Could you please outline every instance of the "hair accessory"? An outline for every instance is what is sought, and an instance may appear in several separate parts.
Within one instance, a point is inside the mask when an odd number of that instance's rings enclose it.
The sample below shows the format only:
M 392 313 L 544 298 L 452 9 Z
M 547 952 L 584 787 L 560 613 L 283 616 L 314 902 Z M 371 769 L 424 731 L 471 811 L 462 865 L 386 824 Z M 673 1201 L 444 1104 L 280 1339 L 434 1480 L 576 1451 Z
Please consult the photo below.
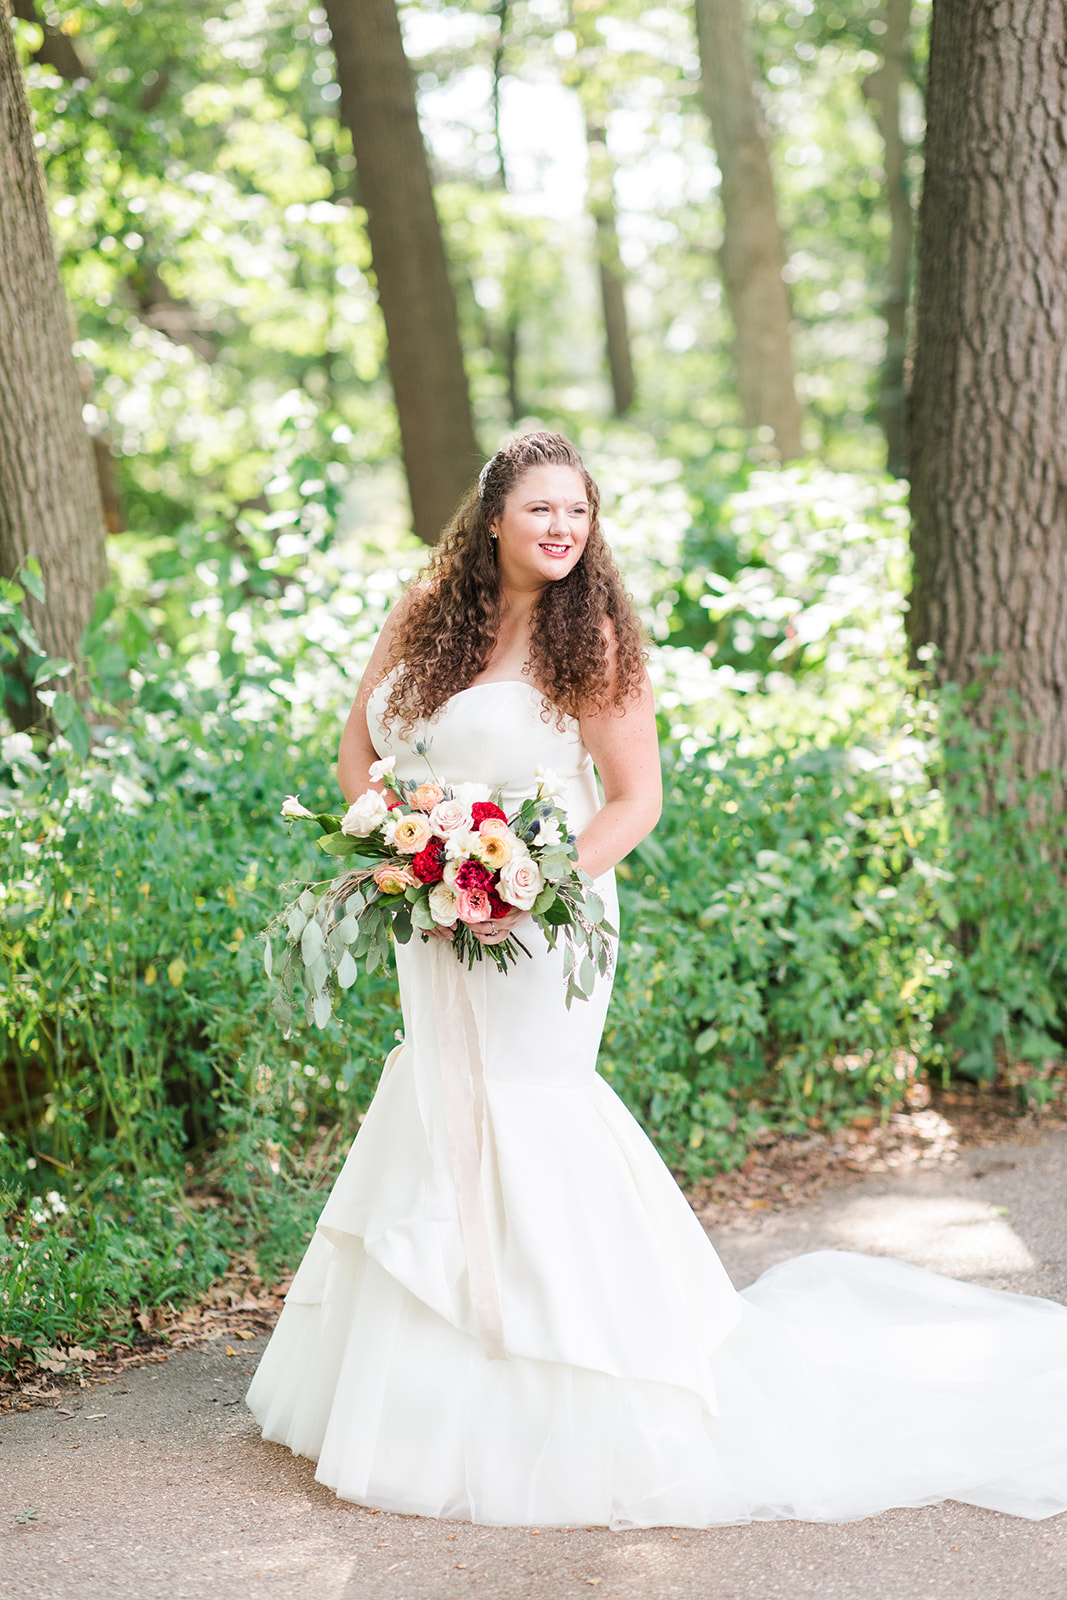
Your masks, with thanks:
M 498 451 L 485 463 L 479 475 L 478 482 L 478 488 L 479 498 L 484 498 L 486 482 L 491 469 L 499 456 L 500 452 Z

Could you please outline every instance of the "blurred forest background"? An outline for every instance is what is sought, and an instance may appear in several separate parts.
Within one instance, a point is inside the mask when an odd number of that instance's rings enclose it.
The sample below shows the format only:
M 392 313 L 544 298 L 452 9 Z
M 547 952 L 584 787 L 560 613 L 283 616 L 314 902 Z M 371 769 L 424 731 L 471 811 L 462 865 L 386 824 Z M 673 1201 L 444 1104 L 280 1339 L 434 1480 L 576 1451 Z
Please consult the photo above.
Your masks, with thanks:
M 10 159 L 0 182 L 0 638 L 6 712 L 0 756 L 0 1021 L 0 1367 L 149 1327 L 153 1308 L 195 1297 L 241 1252 L 269 1279 L 291 1266 L 399 1025 L 393 979 L 361 979 L 342 1019 L 284 1040 L 271 1019 L 260 935 L 286 882 L 320 874 L 323 861 L 277 814 L 285 793 L 330 810 L 337 732 L 378 626 L 483 460 L 511 433 L 545 425 L 572 435 L 601 483 L 608 534 L 649 633 L 668 791 L 663 825 L 621 868 L 626 942 L 600 1065 L 686 1182 L 737 1166 L 767 1132 L 800 1140 L 928 1099 L 930 1081 L 999 1079 L 1036 1108 L 1059 1100 L 1067 1026 L 1062 860 L 1064 547 L 1055 402 L 1063 347 L 1056 178 L 1058 116 L 1015 117 L 1012 81 L 1049 110 L 1047 0 L 1014 32 L 985 0 L 933 0 L 902 0 L 503 0 L 400 5 L 391 0 L 17 0 L 0 44 L 0 118 Z

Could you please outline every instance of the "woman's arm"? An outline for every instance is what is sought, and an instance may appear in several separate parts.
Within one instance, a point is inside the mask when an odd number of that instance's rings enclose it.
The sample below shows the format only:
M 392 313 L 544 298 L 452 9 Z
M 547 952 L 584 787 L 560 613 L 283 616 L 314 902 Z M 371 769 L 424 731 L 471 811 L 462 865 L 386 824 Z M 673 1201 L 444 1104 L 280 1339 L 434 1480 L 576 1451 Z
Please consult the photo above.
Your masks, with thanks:
M 349 804 L 370 788 L 382 789 L 382 785 L 371 783 L 368 769 L 378 757 L 371 739 L 367 719 L 367 704 L 373 690 L 394 663 L 399 628 L 409 600 L 406 594 L 389 614 L 376 642 L 360 683 L 342 734 L 337 765 L 337 774 L 342 793 Z
M 603 788 L 605 804 L 577 837 L 579 865 L 594 878 L 613 867 L 653 829 L 660 816 L 662 804 L 661 768 L 651 685 L 646 675 L 639 696 L 628 700 L 622 712 L 612 707 L 580 718 L 582 738 L 593 759 Z

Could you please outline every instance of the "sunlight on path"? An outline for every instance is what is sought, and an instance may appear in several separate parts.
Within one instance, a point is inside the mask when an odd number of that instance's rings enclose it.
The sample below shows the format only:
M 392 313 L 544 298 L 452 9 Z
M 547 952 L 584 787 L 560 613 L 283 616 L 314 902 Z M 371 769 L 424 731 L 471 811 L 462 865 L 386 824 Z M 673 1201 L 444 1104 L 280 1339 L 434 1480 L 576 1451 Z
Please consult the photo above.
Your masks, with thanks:
M 868 1253 L 896 1256 L 931 1270 L 955 1276 L 978 1279 L 1033 1269 L 1039 1264 L 1002 1214 L 1003 1208 L 954 1196 L 936 1197 L 899 1195 L 891 1196 L 863 1196 L 843 1204 L 832 1228 L 840 1247 Z

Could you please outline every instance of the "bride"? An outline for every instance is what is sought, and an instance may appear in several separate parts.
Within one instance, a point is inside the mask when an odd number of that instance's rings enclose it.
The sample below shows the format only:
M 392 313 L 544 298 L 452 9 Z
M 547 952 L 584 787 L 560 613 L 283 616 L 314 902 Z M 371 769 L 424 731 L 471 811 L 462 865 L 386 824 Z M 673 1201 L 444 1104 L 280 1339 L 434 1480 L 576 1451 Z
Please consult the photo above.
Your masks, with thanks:
M 779 1265 L 739 1294 L 651 1143 L 594 1069 L 611 977 L 567 1011 L 561 961 L 526 914 L 515 910 L 473 929 L 486 945 L 516 932 L 532 954 L 503 975 L 488 958 L 466 970 L 443 935 L 395 948 L 405 1029 L 319 1222 L 247 1397 L 265 1436 L 317 1461 L 316 1477 L 346 1499 L 389 1510 L 507 1525 L 709 1526 L 765 1518 L 840 1520 L 951 1498 L 1034 1518 L 1067 1509 L 1067 1309 L 1047 1301 L 984 1290 L 887 1259 L 824 1251 Z M 338 775 L 349 802 L 368 789 L 373 761 L 393 756 L 400 778 L 490 785 L 509 814 L 536 788 L 538 767 L 557 774 L 584 868 L 614 907 L 613 867 L 656 823 L 660 799 L 655 723 L 637 628 L 598 524 L 598 492 L 573 445 L 542 432 L 519 439 L 493 456 L 418 583 L 392 613 L 375 648 L 343 735 Z

